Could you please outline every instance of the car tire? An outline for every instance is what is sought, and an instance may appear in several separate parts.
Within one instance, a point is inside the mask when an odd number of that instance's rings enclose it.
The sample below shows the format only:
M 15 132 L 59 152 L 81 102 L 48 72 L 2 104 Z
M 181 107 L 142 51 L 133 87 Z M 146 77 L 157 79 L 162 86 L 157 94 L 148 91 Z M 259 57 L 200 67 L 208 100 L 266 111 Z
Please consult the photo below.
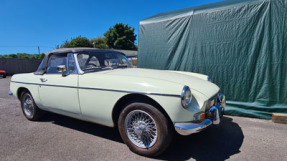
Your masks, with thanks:
M 165 151 L 169 146 L 171 142 L 172 138 L 173 131 L 169 122 L 167 118 L 158 109 L 151 105 L 146 103 L 131 103 L 124 108 L 121 112 L 118 121 L 118 126 L 120 134 L 124 142 L 129 148 L 132 151 L 140 155 L 148 157 L 154 157 L 159 155 Z
M 6 78 L 6 74 L 3 74 L 3 78 Z
M 23 91 L 21 95 L 21 108 L 24 115 L 28 120 L 32 121 L 36 121 L 41 119 L 44 113 L 45 112 L 38 108 L 38 107 L 35 103 L 35 102 L 32 96 L 29 91 Z

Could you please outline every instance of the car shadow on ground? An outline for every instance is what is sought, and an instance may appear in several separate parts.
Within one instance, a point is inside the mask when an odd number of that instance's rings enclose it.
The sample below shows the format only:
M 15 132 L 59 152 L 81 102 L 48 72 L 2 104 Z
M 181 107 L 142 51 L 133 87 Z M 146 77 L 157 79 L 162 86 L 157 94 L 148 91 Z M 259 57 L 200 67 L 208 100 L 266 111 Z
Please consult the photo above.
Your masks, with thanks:
M 47 112 L 41 122 L 51 122 L 54 124 L 61 126 L 79 131 L 90 134 L 96 136 L 104 138 L 118 142 L 123 143 L 123 142 L 117 129 L 115 128 L 108 127 L 101 125 L 89 122 L 83 121 L 65 116 L 56 114 L 54 113 Z
M 175 135 L 171 144 L 170 148 L 162 155 L 156 159 L 172 160 L 176 160 L 178 161 L 183 160 L 187 160 L 192 158 L 198 161 L 222 161 L 227 159 L 231 156 L 235 154 L 240 153 L 240 148 L 244 140 L 244 136 L 240 126 L 236 123 L 232 121 L 233 119 L 229 117 L 223 117 L 219 126 L 213 126 L 199 133 L 194 134 L 187 136 L 183 136 Z
M 194 134 L 187 136 L 174 135 L 170 148 L 166 150 L 166 152 L 159 156 L 154 159 L 163 160 L 174 160 L 178 161 L 183 160 L 194 159 L 198 161 L 210 161 L 208 160 L 217 161 L 222 161 L 227 159 L 231 156 L 235 154 L 240 153 L 240 148 L 243 142 L 244 138 L 243 132 L 238 124 L 232 121 L 232 118 L 228 117 L 223 117 L 219 126 L 213 126 L 199 133 Z M 69 128 L 86 133 L 118 142 L 123 143 L 123 142 L 117 129 L 83 121 L 60 115 L 51 113 L 47 113 L 42 122 L 51 122 L 54 124 Z

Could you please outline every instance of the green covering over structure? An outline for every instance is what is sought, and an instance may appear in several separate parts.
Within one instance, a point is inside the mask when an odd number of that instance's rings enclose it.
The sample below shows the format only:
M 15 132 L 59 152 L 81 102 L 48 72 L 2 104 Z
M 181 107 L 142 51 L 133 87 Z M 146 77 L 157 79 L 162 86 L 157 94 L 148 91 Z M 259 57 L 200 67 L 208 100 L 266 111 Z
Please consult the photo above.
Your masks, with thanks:
M 202 73 L 210 76 L 214 83 L 221 87 L 221 91 L 226 95 L 227 103 L 226 114 L 254 117 L 270 119 L 273 112 L 283 113 L 287 113 L 287 0 L 250 0 L 244 1 L 232 0 L 212 4 L 189 8 L 181 10 L 159 14 L 144 20 L 140 21 L 139 35 L 138 67 L 146 68 L 172 70 L 187 71 Z

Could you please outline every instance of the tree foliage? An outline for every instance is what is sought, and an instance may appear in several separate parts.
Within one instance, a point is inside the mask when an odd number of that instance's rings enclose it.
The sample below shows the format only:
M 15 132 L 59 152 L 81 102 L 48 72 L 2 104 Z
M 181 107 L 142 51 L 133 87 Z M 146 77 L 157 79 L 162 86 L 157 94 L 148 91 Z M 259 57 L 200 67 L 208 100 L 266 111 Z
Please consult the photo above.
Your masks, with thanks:
M 106 41 L 107 43 L 106 38 L 104 38 L 100 36 L 97 36 L 99 37 L 90 40 L 91 44 L 93 44 L 93 45 L 95 48 L 106 49 L 108 48 Z
M 44 55 L 46 54 L 42 53 L 40 54 L 38 59 L 42 59 L 46 56 Z
M 112 27 L 110 27 L 108 31 L 104 33 L 105 39 L 106 37 L 108 47 L 111 48 L 116 49 L 133 50 L 137 50 L 137 46 L 134 43 L 136 39 L 136 35 L 134 33 L 134 28 L 133 28 L 126 24 L 121 23 L 117 23 Z
M 43 59 L 45 55 L 44 53 L 38 54 L 34 54 L 22 53 L 18 53 L 16 54 L 10 54 L 4 55 L 0 55 L 0 58 L 10 58 L 25 59 Z
M 89 39 L 85 37 L 78 36 L 78 37 L 71 39 L 71 41 L 66 40 L 60 47 L 62 48 L 66 48 L 79 47 L 92 47 L 92 45 Z
M 88 38 L 79 36 L 75 38 L 71 38 L 71 41 L 67 40 L 63 42 L 63 44 L 57 45 L 56 49 L 61 48 L 82 47 L 93 47 L 102 49 L 106 49 L 110 48 L 113 49 L 134 50 L 138 50 L 137 45 L 135 45 L 136 36 L 134 33 L 135 28 L 130 27 L 128 24 L 118 23 L 112 27 L 108 28 L 110 29 L 104 33 L 104 37 L 99 36 L 90 40 Z
M 71 43 L 67 40 L 66 39 L 62 45 L 60 45 L 60 48 L 68 48 L 70 44 Z M 59 47 L 58 45 L 57 48 Z

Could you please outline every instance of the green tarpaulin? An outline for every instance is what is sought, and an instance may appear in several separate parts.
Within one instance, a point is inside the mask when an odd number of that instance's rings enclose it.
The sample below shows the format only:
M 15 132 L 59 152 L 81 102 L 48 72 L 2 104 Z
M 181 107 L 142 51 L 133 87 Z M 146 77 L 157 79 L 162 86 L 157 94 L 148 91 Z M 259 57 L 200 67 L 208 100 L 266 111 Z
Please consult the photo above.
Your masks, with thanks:
M 214 83 L 218 85 L 226 96 L 227 100 L 227 106 L 226 110 L 227 114 L 271 119 L 272 112 L 287 113 L 287 22 L 287 0 L 260 0 L 236 1 L 227 1 L 170 12 L 159 14 L 144 20 L 140 21 L 139 36 L 138 67 L 146 68 L 172 70 L 188 71 L 206 74 L 210 76 Z

